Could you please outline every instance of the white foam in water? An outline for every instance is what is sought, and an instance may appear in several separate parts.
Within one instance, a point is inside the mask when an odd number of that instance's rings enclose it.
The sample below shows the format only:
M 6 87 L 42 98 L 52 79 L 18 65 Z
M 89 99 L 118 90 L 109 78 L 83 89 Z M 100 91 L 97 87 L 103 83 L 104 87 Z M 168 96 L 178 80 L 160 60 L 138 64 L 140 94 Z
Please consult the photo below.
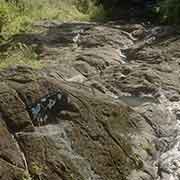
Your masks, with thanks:
M 159 166 L 159 170 L 161 175 L 157 180 L 180 180 L 180 122 L 177 118 L 177 122 L 174 128 L 174 136 L 175 136 L 171 143 L 175 143 L 168 148 L 170 149 L 166 151 L 161 154 L 159 159 L 158 162 Z M 160 98 L 162 104 L 164 104 L 166 109 L 167 109 L 172 116 L 172 117 L 175 116 L 175 112 L 178 110 L 180 110 L 180 102 L 169 102 L 166 98 L 166 97 L 162 95 Z

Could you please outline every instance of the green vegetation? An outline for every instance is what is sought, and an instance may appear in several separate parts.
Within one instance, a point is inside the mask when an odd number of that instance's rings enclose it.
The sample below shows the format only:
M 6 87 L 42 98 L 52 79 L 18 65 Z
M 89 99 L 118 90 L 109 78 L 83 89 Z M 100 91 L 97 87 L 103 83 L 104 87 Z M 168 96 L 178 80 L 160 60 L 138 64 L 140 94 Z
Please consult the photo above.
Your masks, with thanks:
M 159 15 L 160 19 L 159 17 L 160 22 L 163 22 L 173 24 L 180 24 L 180 0 L 156 0 L 156 4 L 154 9 L 152 9 L 148 10 L 146 16 L 149 16 L 150 18 L 155 17 L 156 20 Z M 131 3 L 132 2 L 136 0 L 110 0 L 112 1 L 106 0 L 97 0 L 97 2 L 103 4 L 105 8 L 106 9 L 111 10 L 113 14 L 115 11 L 119 11 L 119 7 L 123 7 L 121 6 L 128 7 Z M 143 4 L 146 1 L 142 0 L 139 0 L 139 3 Z
M 30 170 L 33 175 L 36 176 L 40 177 L 41 176 L 43 172 L 42 173 L 43 169 L 43 168 L 36 163 L 34 161 L 31 165 L 31 166 Z
M 26 32 L 32 32 L 36 31 L 32 24 L 36 21 L 43 20 L 75 21 L 105 21 L 109 14 L 114 14 L 115 17 L 118 16 L 119 8 L 123 6 L 128 8 L 130 1 L 125 0 L 111 0 L 113 1 L 105 0 L 27 0 L 0 0 L 0 43 L 4 43 L 8 39 L 15 34 Z M 31 47 L 27 47 L 22 44 L 13 45 L 5 52 L 0 51 L 0 68 L 5 67 L 16 64 L 27 64 L 34 67 L 38 68 L 42 67 L 37 55 Z M 158 0 L 157 8 L 155 12 L 149 12 L 151 17 L 155 14 L 160 16 L 163 22 L 174 23 L 180 23 L 180 0 Z M 123 10 L 126 11 L 126 8 Z
M 0 0 L 0 37 L 8 37 L 13 34 L 17 33 L 22 32 L 32 31 L 32 22 L 39 20 L 59 20 L 63 21 L 86 20 L 88 21 L 93 20 L 102 20 L 106 19 L 108 10 L 112 10 L 114 6 L 116 8 L 125 4 L 127 4 L 131 1 L 119 0 L 114 0 L 110 1 L 106 0 L 37 0 Z M 162 19 L 170 22 L 174 22 L 178 23 L 180 15 L 180 0 L 158 0 L 160 5 L 157 12 L 161 15 Z
M 25 32 L 34 32 L 35 28 L 33 26 L 33 22 L 41 20 L 49 20 L 70 21 L 83 21 L 100 20 L 104 20 L 105 15 L 106 17 L 105 11 L 102 5 L 95 5 L 95 1 L 83 0 L 25 0 L 0 0 L 0 43 L 6 42 L 12 35 Z M 7 67 L 10 65 L 19 64 L 27 64 L 34 67 L 40 67 L 42 66 L 38 59 L 38 57 L 31 47 L 27 47 L 21 44 L 20 46 L 19 44 L 9 48 L 6 52 L 0 52 L 0 68 Z
M 12 0 L 8 2 L 4 0 L 0 0 L 0 28 L 1 36 L 11 35 L 17 33 L 25 31 L 32 31 L 32 24 L 34 21 L 41 20 L 59 20 L 63 21 L 86 20 L 95 20 L 96 18 L 100 19 L 104 18 L 105 14 L 105 12 L 103 8 L 104 7 L 100 5 L 96 7 L 94 1 L 84 0 L 30 0 L 28 1 L 24 0 L 20 0 L 16 3 Z
M 160 7 L 159 11 L 160 15 L 160 16 L 163 22 L 173 23 L 178 24 L 180 24 L 180 1 L 178 0 L 161 0 L 159 1 Z
M 10 46 L 7 51 L 3 52 L 0 53 L 0 69 L 15 65 L 28 65 L 34 68 L 38 69 L 44 66 L 40 63 L 38 56 L 33 49 L 33 48 L 20 43 L 17 44 L 13 46 Z
M 30 175 L 27 171 L 25 171 L 22 177 L 22 178 L 19 179 L 21 180 L 32 180 L 31 176 Z

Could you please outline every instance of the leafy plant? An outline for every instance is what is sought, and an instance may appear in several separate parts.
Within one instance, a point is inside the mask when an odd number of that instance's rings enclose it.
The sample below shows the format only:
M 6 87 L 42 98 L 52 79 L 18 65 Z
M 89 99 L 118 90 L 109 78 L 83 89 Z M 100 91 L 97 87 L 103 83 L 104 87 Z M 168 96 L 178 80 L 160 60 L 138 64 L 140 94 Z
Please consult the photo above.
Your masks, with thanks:
M 32 180 L 31 176 L 30 175 L 27 171 L 25 171 L 21 179 L 22 180 Z
M 160 15 L 163 21 L 165 21 L 171 23 L 176 23 L 176 24 L 180 23 L 180 1 L 178 0 L 161 0 L 160 3 Z
M 0 34 L 2 32 L 3 28 L 3 26 L 7 24 L 9 18 L 8 17 L 8 13 L 9 9 L 7 5 L 8 4 L 0 3 Z
M 27 0 L 0 0 L 0 44 L 5 41 L 15 34 L 18 34 L 24 32 L 33 32 L 38 30 L 34 28 L 33 23 L 40 20 L 49 20 L 70 21 L 79 20 L 77 21 L 86 20 L 86 21 L 93 20 L 103 20 L 106 15 L 105 11 L 103 6 L 95 3 L 96 0 Z M 32 47 L 25 46 L 24 44 L 17 44 L 13 45 L 4 52 L 1 51 L 0 56 L 0 68 L 8 67 L 8 66 L 17 64 L 26 65 L 26 64 L 41 69 L 42 65 L 38 59 L 38 55 L 35 52 Z
M 20 43 L 10 46 L 7 51 L 1 53 L 0 56 L 0 68 L 5 68 L 9 66 L 18 65 L 28 65 L 30 66 L 38 69 L 42 67 L 42 65 L 39 60 L 38 56 L 35 52 L 33 48 L 34 47 L 31 47 L 21 43 Z

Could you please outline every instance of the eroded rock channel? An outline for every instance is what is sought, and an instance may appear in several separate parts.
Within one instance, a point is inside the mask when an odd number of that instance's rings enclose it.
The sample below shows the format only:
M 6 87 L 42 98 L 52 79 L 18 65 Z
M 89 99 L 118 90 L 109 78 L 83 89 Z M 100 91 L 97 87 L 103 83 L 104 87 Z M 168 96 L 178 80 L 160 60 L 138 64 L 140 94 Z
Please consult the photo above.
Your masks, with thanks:
M 25 43 L 36 48 L 39 54 L 40 60 L 45 66 L 40 70 L 35 70 L 29 67 L 16 66 L 0 71 L 0 176 L 0 180 L 176 180 L 180 179 L 180 52 L 178 48 L 180 44 L 179 35 L 175 28 L 167 26 L 149 27 L 138 24 L 109 23 L 105 24 L 89 23 L 81 23 L 39 22 L 34 25 L 44 30 L 44 33 L 36 34 L 16 35 L 12 41 Z

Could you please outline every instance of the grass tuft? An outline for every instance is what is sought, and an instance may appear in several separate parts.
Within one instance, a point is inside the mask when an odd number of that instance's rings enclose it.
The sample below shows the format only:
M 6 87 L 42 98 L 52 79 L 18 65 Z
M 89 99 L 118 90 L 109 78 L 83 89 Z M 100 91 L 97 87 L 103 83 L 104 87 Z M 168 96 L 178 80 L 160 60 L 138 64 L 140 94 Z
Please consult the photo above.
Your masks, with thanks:
M 20 43 L 15 46 L 11 46 L 7 51 L 0 54 L 0 69 L 2 68 L 6 68 L 10 66 L 17 65 L 28 65 L 36 69 L 39 69 L 43 67 L 43 66 L 40 62 L 38 56 L 34 51 L 32 47 L 29 47 L 23 44 Z
M 72 21 L 76 20 L 80 21 L 101 20 L 105 17 L 105 11 L 102 5 L 96 6 L 92 1 L 84 0 L 85 1 L 79 0 L 31 0 L 27 1 L 23 0 L 19 0 L 17 4 L 12 3 L 8 3 L 4 0 L 0 0 L 0 33 L 4 35 L 10 35 L 15 34 L 21 32 L 33 31 L 32 26 L 33 22 L 41 20 L 51 20 L 68 21 Z

